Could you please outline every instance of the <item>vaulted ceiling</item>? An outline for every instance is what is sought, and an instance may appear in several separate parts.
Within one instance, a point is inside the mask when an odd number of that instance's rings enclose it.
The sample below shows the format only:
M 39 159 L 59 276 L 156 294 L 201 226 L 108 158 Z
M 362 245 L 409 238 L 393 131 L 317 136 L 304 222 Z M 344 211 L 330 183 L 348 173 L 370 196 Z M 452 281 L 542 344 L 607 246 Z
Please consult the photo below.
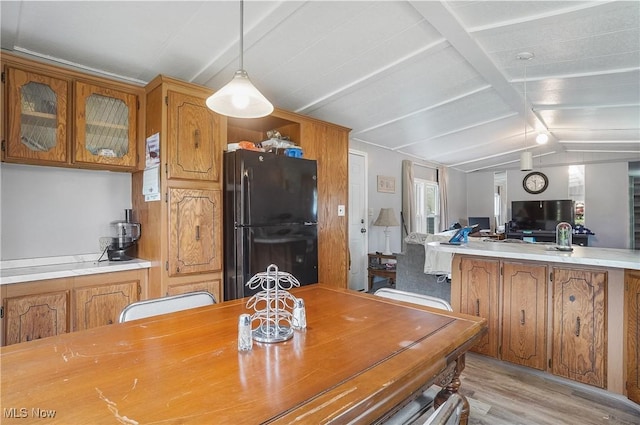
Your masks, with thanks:
M 350 127 L 352 139 L 466 171 L 518 168 L 521 151 L 532 150 L 535 166 L 612 161 L 640 161 L 640 1 L 277 1 L 244 2 L 244 66 L 256 86 L 275 106 Z M 219 89 L 230 80 L 239 63 L 239 1 L 117 1 L 111 2 L 1 1 L 1 48 L 55 61 L 142 84 L 161 74 Z M 537 145 L 534 136 L 541 130 L 551 137 L 546 145 Z M 516 57 L 523 51 L 536 56 L 527 62 Z

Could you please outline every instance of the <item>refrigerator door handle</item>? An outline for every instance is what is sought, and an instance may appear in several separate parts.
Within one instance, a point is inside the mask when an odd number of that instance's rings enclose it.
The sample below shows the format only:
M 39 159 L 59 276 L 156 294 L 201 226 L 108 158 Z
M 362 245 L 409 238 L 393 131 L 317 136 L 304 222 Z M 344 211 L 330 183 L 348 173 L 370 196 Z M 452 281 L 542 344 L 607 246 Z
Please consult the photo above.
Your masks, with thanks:
M 318 224 L 315 222 L 309 222 L 305 221 L 303 224 L 306 226 L 314 226 Z
M 242 200 L 241 205 L 242 207 L 240 213 L 240 221 L 241 225 L 249 224 L 245 222 L 248 215 L 248 211 L 250 211 L 250 204 L 251 200 L 250 195 L 251 191 L 250 182 L 251 178 L 250 173 L 250 169 L 246 169 L 242 171 L 241 180 L 241 194 Z

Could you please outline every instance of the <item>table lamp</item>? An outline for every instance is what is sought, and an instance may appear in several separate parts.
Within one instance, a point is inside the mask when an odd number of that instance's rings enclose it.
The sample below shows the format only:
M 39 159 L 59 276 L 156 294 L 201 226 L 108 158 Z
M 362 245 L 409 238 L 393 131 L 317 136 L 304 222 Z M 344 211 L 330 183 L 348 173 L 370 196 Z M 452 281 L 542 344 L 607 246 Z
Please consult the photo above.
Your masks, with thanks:
M 373 224 L 375 226 L 385 226 L 384 234 L 385 232 L 385 249 L 383 252 L 384 255 L 391 255 L 392 253 L 390 249 L 390 233 L 389 226 L 399 226 L 399 223 L 396 218 L 395 213 L 393 208 L 382 208 L 376 220 Z

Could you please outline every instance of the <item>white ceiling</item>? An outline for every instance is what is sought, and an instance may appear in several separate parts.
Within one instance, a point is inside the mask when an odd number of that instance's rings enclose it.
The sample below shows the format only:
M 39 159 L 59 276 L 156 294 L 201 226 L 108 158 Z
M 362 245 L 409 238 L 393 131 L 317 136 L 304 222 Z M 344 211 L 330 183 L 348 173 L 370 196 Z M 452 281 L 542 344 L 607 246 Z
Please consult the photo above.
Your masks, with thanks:
M 520 152 L 526 148 L 534 151 L 534 166 L 611 161 L 640 161 L 640 1 L 591 2 L 586 1 L 246 1 L 244 7 L 244 66 L 256 86 L 278 107 L 352 128 L 350 138 L 465 171 L 517 168 Z M 228 82 L 239 65 L 239 1 L 123 1 L 111 2 L 1 1 L 1 48 L 39 56 L 143 84 L 160 73 L 218 89 Z M 535 130 L 547 129 L 552 140 L 544 146 L 535 144 Z M 532 61 L 517 60 L 517 54 L 526 51 L 536 54 Z M 526 66 L 526 102 L 524 95 Z

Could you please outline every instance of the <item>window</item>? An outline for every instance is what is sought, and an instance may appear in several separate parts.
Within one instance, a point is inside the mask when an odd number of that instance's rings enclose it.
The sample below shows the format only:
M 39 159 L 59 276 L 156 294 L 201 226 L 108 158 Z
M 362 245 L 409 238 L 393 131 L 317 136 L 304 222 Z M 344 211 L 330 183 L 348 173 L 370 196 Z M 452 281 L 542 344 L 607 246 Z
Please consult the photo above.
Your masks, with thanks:
M 585 225 L 585 165 L 570 165 L 568 169 L 569 178 L 568 191 L 569 198 L 574 201 L 575 209 L 574 225 Z
M 496 227 L 495 231 L 504 230 L 504 225 L 508 220 L 507 216 L 506 175 L 506 171 L 494 172 L 494 215 Z
M 421 233 L 428 233 L 433 234 L 439 232 L 439 192 L 437 182 L 416 178 L 414 180 L 414 191 L 416 210 L 416 232 Z

